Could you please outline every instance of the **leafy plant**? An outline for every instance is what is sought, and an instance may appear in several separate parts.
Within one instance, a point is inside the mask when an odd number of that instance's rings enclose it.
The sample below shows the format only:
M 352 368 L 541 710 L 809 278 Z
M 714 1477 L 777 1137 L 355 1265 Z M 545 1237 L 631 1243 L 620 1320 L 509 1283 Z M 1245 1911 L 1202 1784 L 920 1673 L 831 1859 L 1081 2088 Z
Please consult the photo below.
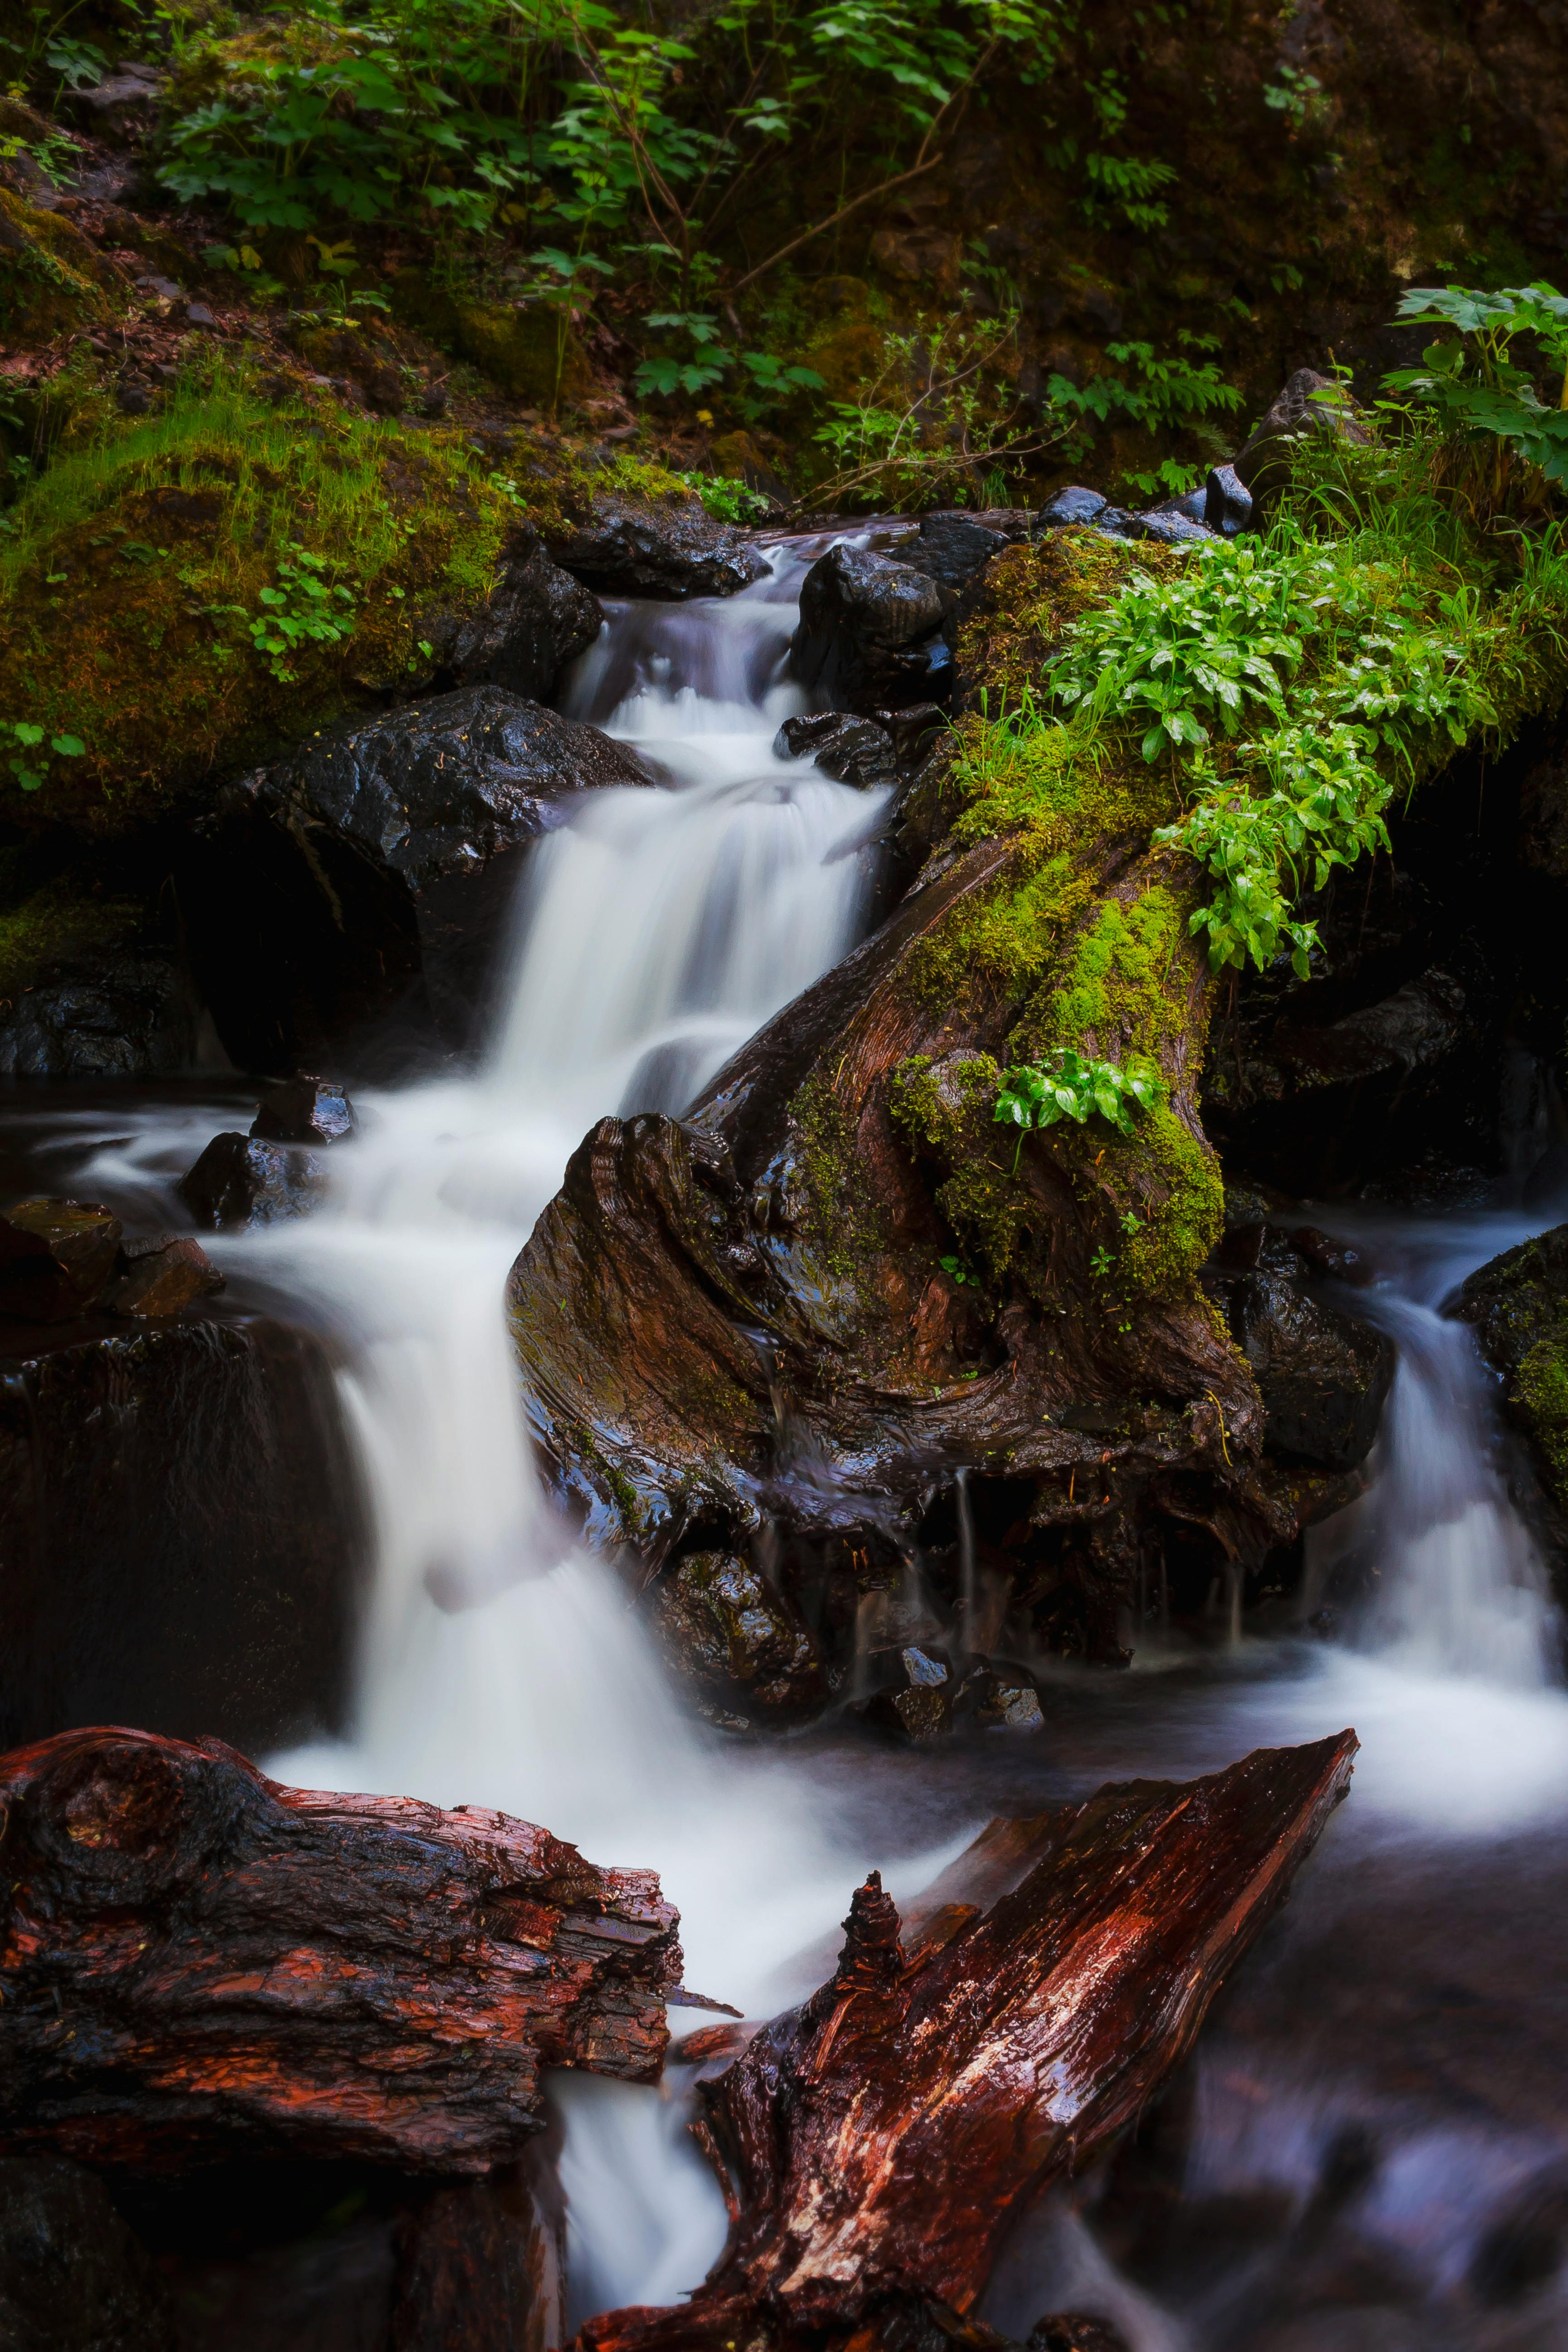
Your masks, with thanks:
M 717 520 L 730 523 L 743 523 L 763 520 L 773 509 L 773 501 L 752 489 L 742 479 L 687 471 L 679 476 L 679 480 L 699 497 L 708 512 Z
M 1039 1065 L 1018 1065 L 1004 1071 L 993 1115 L 995 1121 L 1019 1128 L 1019 1151 L 1024 1133 L 1046 1129 L 1066 1118 L 1081 1125 L 1097 1115 L 1123 1133 L 1131 1133 L 1133 1108 L 1147 1110 L 1157 1103 L 1163 1088 L 1155 1065 L 1142 1058 L 1123 1066 L 1061 1046 Z
M 1568 483 L 1568 298 L 1543 282 L 1491 293 L 1458 288 L 1410 289 L 1402 299 L 1396 316 L 1408 323 L 1448 327 L 1453 337 L 1427 345 L 1421 368 L 1394 371 L 1384 376 L 1385 386 L 1432 415 L 1443 433 L 1472 444 L 1490 441 L 1515 452 L 1553 484 Z M 1533 340 L 1561 378 L 1562 389 L 1555 407 L 1542 404 L 1531 372 L 1517 362 L 1514 346 L 1522 339 Z
M 306 645 L 333 645 L 352 635 L 354 627 L 353 597 L 349 587 L 327 583 L 330 561 L 293 542 L 289 555 L 278 560 L 276 586 L 259 590 L 262 614 L 249 617 L 249 633 L 254 649 L 268 659 L 274 677 L 289 684 L 299 677 L 290 657 Z
M 832 470 L 813 495 L 824 506 L 853 500 L 910 509 L 939 503 L 978 504 L 994 492 L 999 475 L 1063 438 L 1065 428 L 1054 415 L 1037 423 L 1025 409 L 1007 377 L 1006 366 L 1016 338 L 1016 318 L 1010 314 L 993 320 L 949 316 L 934 323 L 921 316 L 911 331 L 888 330 L 883 333 L 880 363 L 851 403 L 836 402 L 814 437 L 832 462 Z
M 1327 104 L 1319 78 L 1306 70 L 1283 61 L 1277 67 L 1275 79 L 1263 87 L 1264 106 L 1288 119 L 1292 133 L 1298 133 L 1327 111 Z
M 0 720 L 0 740 L 9 739 L 17 749 L 5 764 L 24 792 L 40 791 L 47 780 L 45 770 L 32 764 L 46 739 L 46 728 L 29 720 Z M 73 758 L 82 756 L 87 746 L 75 735 L 64 733 L 47 737 L 49 751 L 60 757 Z

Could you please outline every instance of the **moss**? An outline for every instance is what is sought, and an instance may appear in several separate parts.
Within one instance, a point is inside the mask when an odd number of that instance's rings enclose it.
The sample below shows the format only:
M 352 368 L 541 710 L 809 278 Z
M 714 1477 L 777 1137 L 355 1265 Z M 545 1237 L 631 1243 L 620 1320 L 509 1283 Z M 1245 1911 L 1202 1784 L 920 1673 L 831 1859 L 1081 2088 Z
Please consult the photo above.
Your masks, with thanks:
M 1568 1318 L 1560 1318 L 1558 1329 L 1551 1335 L 1537 1340 L 1521 1360 L 1510 1400 L 1529 1428 L 1557 1499 L 1568 1505 Z
M 885 1239 L 874 1212 L 868 1207 L 857 1160 L 854 1135 L 847 1114 L 826 1079 L 813 1076 L 801 1087 L 792 1103 L 792 1117 L 798 1139 L 798 1157 L 805 1188 L 806 1239 L 826 1301 L 836 1293 L 850 1293 L 867 1264 L 881 1251 Z M 850 1306 L 848 1296 L 840 1296 L 836 1303 L 843 1310 Z
M 182 381 L 159 415 L 101 426 L 84 447 L 66 447 L 12 510 L 12 531 L 0 549 L 0 657 L 7 685 L 0 717 L 28 719 L 84 740 L 86 757 L 51 762 L 44 790 L 31 794 L 0 776 L 0 811 L 32 828 L 56 821 L 94 835 L 121 831 L 181 798 L 212 771 L 263 756 L 399 682 L 430 675 L 419 646 L 444 608 L 483 598 L 518 512 L 459 433 L 414 432 L 395 423 L 263 398 L 247 368 L 224 362 Z M 251 644 L 247 623 L 294 544 L 322 554 L 353 599 L 355 630 L 342 644 L 300 650 L 292 680 L 279 679 Z
M 437 285 L 425 269 L 404 268 L 388 282 L 395 314 L 476 367 L 504 392 L 546 410 L 585 398 L 595 387 L 592 370 L 579 335 L 569 325 L 563 341 L 559 313 L 546 307 L 484 299 Z
M 16 854 L 10 852 L 0 864 L 0 896 L 10 902 L 0 905 L 0 1010 L 73 953 L 113 941 L 142 923 L 146 911 L 138 900 L 94 893 L 77 877 L 58 877 L 12 898 L 8 871 Z
M 62 216 L 33 208 L 7 189 L 0 188 L 0 331 L 6 338 L 40 341 L 109 316 L 111 295 L 121 289 L 117 274 L 73 224 Z

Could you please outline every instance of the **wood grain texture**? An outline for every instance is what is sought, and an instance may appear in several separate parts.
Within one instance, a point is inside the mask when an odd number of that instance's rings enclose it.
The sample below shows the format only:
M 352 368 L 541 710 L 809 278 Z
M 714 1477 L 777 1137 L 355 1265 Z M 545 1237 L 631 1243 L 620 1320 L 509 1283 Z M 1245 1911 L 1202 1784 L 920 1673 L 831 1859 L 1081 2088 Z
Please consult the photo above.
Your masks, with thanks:
M 284 1788 L 218 1741 L 182 1742 L 126 1729 L 74 1730 L 0 1758 L 0 1864 L 8 1891 L 0 1950 L 0 2153 L 47 2147 L 93 2163 L 150 2168 L 244 2151 L 369 2158 L 416 2171 L 477 2172 L 514 2155 L 541 2121 L 539 2067 L 565 2064 L 643 2082 L 658 2076 L 668 2039 L 663 1995 L 679 1983 L 678 1919 L 651 1873 L 599 1869 L 543 1829 L 494 1811 Z

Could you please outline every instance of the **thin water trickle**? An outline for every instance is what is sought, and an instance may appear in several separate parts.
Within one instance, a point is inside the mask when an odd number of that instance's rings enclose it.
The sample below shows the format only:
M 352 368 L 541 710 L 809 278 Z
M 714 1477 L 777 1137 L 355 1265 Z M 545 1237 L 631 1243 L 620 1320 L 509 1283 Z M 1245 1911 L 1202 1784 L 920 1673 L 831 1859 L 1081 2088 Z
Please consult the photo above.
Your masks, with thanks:
M 1435 1223 L 1359 1218 L 1383 1279 L 1360 1299 L 1401 1350 L 1371 1491 L 1312 1539 L 1316 1579 L 1353 1571 L 1374 1594 L 1338 1644 L 1247 1640 L 1228 1594 L 1231 1647 L 1205 1659 L 1159 1644 L 1124 1678 L 1063 1675 L 1038 1738 L 998 1733 L 982 1751 L 893 1759 L 833 1741 L 771 1756 L 715 1750 L 675 1705 L 614 1578 L 562 1535 L 533 1477 L 500 1304 L 506 1272 L 584 1131 L 606 1112 L 681 1108 L 746 1034 L 847 950 L 866 916 L 866 854 L 886 803 L 772 753 L 776 726 L 799 703 L 782 666 L 802 571 L 821 542 L 781 545 L 770 577 L 729 601 L 617 607 L 574 677 L 569 707 L 638 747 L 663 782 L 589 794 L 534 853 L 521 887 L 513 974 L 491 1052 L 474 1075 L 365 1097 L 362 1139 L 333 1152 L 331 1199 L 310 1221 L 216 1245 L 220 1255 L 331 1323 L 345 1352 L 342 1389 L 373 1517 L 375 1548 L 350 1739 L 270 1760 L 284 1778 L 507 1806 L 578 1841 L 596 1860 L 658 1866 L 682 1913 L 689 1981 L 758 2013 L 805 1990 L 857 1876 L 875 1860 L 905 1895 L 990 1811 L 1024 1811 L 1113 1776 L 1208 1770 L 1249 1749 L 1357 1725 L 1364 1744 L 1354 1789 L 1270 1948 L 1287 1958 L 1338 1916 L 1373 1925 L 1394 1891 L 1527 1837 L 1568 1841 L 1568 1707 L 1557 1682 L 1558 1631 L 1542 1570 L 1500 1469 L 1490 1393 L 1468 1334 L 1437 1311 L 1462 1274 L 1552 1219 L 1551 1209 Z M 563 2087 L 574 2310 L 672 2295 L 696 2283 L 724 2235 L 719 2195 L 690 2155 L 671 2095 L 579 2080 Z M 1190 2194 L 1225 2196 L 1240 2178 L 1306 2179 L 1345 2121 L 1373 2111 L 1366 2054 L 1330 2042 L 1303 2087 L 1300 1994 L 1287 2024 L 1237 2066 L 1206 2056 Z M 1127 2283 L 1079 2213 L 1056 2208 L 1013 2252 L 997 2281 L 998 2313 L 1022 2334 L 1027 2312 L 1095 2297 L 1138 2352 L 1253 2352 L 1247 2262 L 1203 2291 Z M 1390 2166 L 1366 2192 L 1365 2230 L 1418 2268 L 1458 2200 L 1468 2245 L 1542 2134 L 1501 2162 L 1507 2124 L 1412 2109 L 1384 2122 Z M 85 1172 L 119 1194 L 192 1161 L 216 1121 L 200 1107 L 125 1114 Z M 991 1622 L 993 1571 L 976 1566 L 971 1494 L 962 1476 L 956 1501 L 963 1628 Z M 921 1624 L 931 1605 L 914 1559 L 895 1592 L 866 1594 L 861 1612 Z M 1415 1966 L 1402 1945 L 1370 1968 L 1369 2000 Z M 1556 1116 L 1516 1071 L 1515 1089 L 1548 1144 Z M 1557 1917 L 1529 1931 L 1548 1970 L 1560 1946 Z M 1458 2328 L 1442 2341 L 1477 2352 L 1495 2339 Z M 1444 2260 L 1432 2253 L 1430 2294 L 1447 2294 Z

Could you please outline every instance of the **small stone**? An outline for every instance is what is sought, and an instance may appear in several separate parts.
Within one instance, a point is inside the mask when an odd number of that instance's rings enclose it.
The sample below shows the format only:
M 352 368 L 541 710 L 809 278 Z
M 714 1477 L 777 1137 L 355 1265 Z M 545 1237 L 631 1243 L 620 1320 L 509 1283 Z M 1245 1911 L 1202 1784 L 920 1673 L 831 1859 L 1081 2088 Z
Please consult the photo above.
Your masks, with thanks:
M 110 1313 L 152 1319 L 181 1312 L 199 1297 L 223 1289 L 226 1280 L 194 1237 L 162 1235 L 122 1245 L 121 1254 L 126 1270 L 104 1295 L 102 1305 Z
M 912 1685 L 938 1688 L 948 1681 L 948 1669 L 942 1663 L 918 1648 L 912 1646 L 904 1649 L 901 1654 L 905 1670 Z
M 42 1197 L 23 1201 L 0 1218 L 0 1314 L 47 1323 L 71 1319 L 88 1311 L 114 1275 L 121 1228 L 119 1219 L 103 1205 Z
M 116 393 L 117 405 L 123 414 L 130 415 L 140 415 L 149 414 L 153 405 L 150 393 L 137 385 L 121 385 Z
M 775 757 L 811 758 L 826 775 L 863 789 L 896 782 L 897 773 L 893 740 L 887 730 L 870 720 L 835 711 L 793 717 L 782 725 L 772 745 Z
M 308 1213 L 325 1192 L 325 1166 L 312 1154 L 228 1130 L 214 1139 L 179 1185 L 180 1193 L 200 1223 L 216 1230 L 243 1230 Z
M 908 1688 L 880 1692 L 865 1708 L 865 1720 L 879 1729 L 890 1732 L 920 1746 L 949 1737 L 953 1721 L 951 1696 L 945 1685 L 913 1685 Z
M 209 308 L 198 301 L 189 301 L 185 309 L 185 320 L 190 327 L 199 329 L 216 329 L 218 322 Z
M 1226 538 L 1237 536 L 1251 528 L 1253 514 L 1253 496 L 1230 463 L 1211 468 L 1205 483 L 1203 520 Z
M 1103 495 L 1082 486 L 1069 486 L 1056 493 L 1038 512 L 1037 529 L 1047 529 L 1094 523 L 1100 519 L 1109 505 Z
M 352 1138 L 357 1131 L 357 1117 L 342 1082 L 307 1074 L 299 1074 L 269 1089 L 261 1099 L 249 1132 L 252 1138 L 282 1142 L 325 1144 Z

